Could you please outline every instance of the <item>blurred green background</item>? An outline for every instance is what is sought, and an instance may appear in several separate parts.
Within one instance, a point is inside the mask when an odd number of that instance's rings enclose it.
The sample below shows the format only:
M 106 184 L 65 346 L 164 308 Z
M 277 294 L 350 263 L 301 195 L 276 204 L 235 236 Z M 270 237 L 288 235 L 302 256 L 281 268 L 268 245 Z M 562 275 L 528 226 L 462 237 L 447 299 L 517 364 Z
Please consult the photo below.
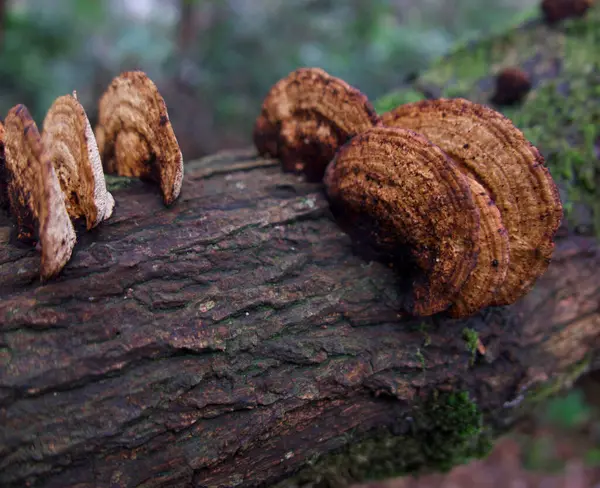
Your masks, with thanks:
M 538 0 L 349 0 L 13 0 L 1 1 L 0 108 L 3 115 L 16 103 L 26 103 L 39 125 L 54 98 L 76 89 L 93 123 L 98 98 L 112 78 L 124 70 L 143 69 L 156 82 L 167 102 L 171 118 L 186 160 L 226 147 L 235 147 L 250 144 L 251 129 L 262 99 L 272 84 L 299 66 L 319 66 L 359 88 L 373 99 L 392 89 L 442 55 L 457 41 L 500 30 L 538 10 Z

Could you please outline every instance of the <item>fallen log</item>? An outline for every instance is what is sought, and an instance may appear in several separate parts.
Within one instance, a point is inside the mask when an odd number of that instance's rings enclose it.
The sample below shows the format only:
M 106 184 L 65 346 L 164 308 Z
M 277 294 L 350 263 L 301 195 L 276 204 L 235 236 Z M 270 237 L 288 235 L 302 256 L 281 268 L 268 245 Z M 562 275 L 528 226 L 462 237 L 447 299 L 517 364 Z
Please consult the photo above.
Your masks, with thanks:
M 7 487 L 264 486 L 280 481 L 325 455 L 372 440 L 372 430 L 388 429 L 391 435 L 410 435 L 410 425 L 422 403 L 437 391 L 468 398 L 490 426 L 505 427 L 512 423 L 536 386 L 563 383 L 596 366 L 600 340 L 600 247 L 595 239 L 562 232 L 551 266 L 530 294 L 513 306 L 490 308 L 465 321 L 436 317 L 414 320 L 399 315 L 401 279 L 384 263 L 366 260 L 333 220 L 321 186 L 281 172 L 277 161 L 256 159 L 251 152 L 219 154 L 188 165 L 181 198 L 172 208 L 165 208 L 153 187 L 137 180 L 109 179 L 116 206 L 113 217 L 91 232 L 81 233 L 73 256 L 59 278 L 41 285 L 38 276 L 39 256 L 35 250 L 15 244 L 9 217 L 0 215 L 0 485 Z M 351 464 L 366 467 L 383 456 L 352 458 Z M 401 471 L 409 458 L 393 460 Z M 369 471 L 361 468 L 352 475 L 358 480 Z M 312 486 L 329 486 L 324 478 Z

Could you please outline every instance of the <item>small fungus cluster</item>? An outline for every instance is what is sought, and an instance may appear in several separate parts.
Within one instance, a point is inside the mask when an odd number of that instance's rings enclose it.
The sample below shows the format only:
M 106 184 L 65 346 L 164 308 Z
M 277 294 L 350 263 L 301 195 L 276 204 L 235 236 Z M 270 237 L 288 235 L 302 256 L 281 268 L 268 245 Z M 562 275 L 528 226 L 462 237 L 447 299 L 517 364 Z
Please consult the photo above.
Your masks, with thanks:
M 403 105 L 377 118 L 365 96 L 350 86 L 318 69 L 302 68 L 275 84 L 267 97 L 255 127 L 254 137 L 259 153 L 281 158 L 285 170 L 300 171 L 315 179 L 325 171 L 324 181 L 331 204 L 343 212 L 344 220 L 362 228 L 379 248 L 390 255 L 402 254 L 409 259 L 410 289 L 404 308 L 414 316 L 424 316 L 445 312 L 455 318 L 468 316 L 487 306 L 511 304 L 527 293 L 547 268 L 554 248 L 553 239 L 562 218 L 562 207 L 557 188 L 539 152 L 509 120 L 491 108 L 461 99 L 429 100 Z
M 339 147 L 352 137 L 378 123 L 379 119 L 373 107 L 365 95 L 342 80 L 332 76 L 318 68 L 300 68 L 281 80 L 272 87 L 264 101 L 254 129 L 254 142 L 260 154 L 278 158 L 282 161 L 284 171 L 304 173 L 309 181 L 321 181 L 327 165 L 331 160 Z
M 87 116 L 75 93 L 57 98 L 46 114 L 41 135 L 26 106 L 20 104 L 10 109 L 0 129 L 0 206 L 8 209 L 17 221 L 17 240 L 31 244 L 36 243 L 41 253 L 40 275 L 43 281 L 56 276 L 70 259 L 76 240 L 76 234 L 73 221 L 84 220 L 88 231 L 112 216 L 115 204 L 114 198 L 107 189 L 103 171 L 155 180 L 160 186 L 164 203 L 169 206 L 177 197 L 181 187 L 183 175 L 183 159 L 169 120 L 165 104 L 153 82 L 143 72 L 126 72 L 114 79 L 99 103 L 99 120 L 95 135 Z
M 531 80 L 528 74 L 519 68 L 513 67 L 507 67 L 499 72 L 496 78 L 496 83 L 495 92 L 491 100 L 493 104 L 504 105 L 510 105 L 518 103 L 522 101 L 531 89 Z

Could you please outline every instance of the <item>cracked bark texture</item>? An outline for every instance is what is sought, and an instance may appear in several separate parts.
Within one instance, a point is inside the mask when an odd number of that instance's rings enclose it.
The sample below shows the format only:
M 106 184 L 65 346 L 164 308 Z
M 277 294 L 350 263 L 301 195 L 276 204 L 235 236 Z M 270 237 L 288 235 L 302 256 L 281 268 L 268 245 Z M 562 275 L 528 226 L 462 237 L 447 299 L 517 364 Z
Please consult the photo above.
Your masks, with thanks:
M 594 358 L 600 345 L 600 250 L 595 240 L 562 233 L 551 268 L 525 298 L 513 306 L 487 309 L 469 320 L 452 320 L 439 317 L 411 320 L 398 315 L 400 278 L 384 263 L 366 261 L 332 219 L 321 186 L 281 172 L 277 163 L 242 152 L 218 155 L 187 165 L 181 199 L 167 210 L 153 186 L 134 180 L 122 189 L 111 188 L 116 201 L 115 215 L 93 231 L 80 234 L 74 255 L 59 278 L 43 285 L 38 282 L 38 252 L 15 244 L 7 215 L 0 215 L 0 485 L 4 487 L 164 487 L 266 486 L 286 477 L 315 456 L 344 446 L 352 429 L 355 441 L 374 427 L 391 426 L 434 389 L 465 390 L 496 423 L 511 423 L 520 396 L 534 385 L 556 378 L 584 359 Z M 462 335 L 465 326 L 475 329 L 487 351 L 473 366 Z

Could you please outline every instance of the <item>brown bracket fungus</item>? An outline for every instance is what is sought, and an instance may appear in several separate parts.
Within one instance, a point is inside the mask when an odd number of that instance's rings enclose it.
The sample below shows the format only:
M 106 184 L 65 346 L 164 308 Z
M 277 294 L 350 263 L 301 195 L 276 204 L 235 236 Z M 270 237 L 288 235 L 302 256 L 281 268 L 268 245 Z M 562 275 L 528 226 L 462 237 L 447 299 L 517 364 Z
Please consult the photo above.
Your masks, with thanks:
M 114 79 L 99 101 L 98 124 L 95 131 L 99 150 L 106 171 L 123 176 L 138 177 L 159 183 L 165 205 L 170 205 L 178 198 L 182 185 L 184 169 L 182 155 L 169 118 L 166 105 L 155 84 L 141 71 L 124 72 Z
M 31 242 L 38 236 L 41 250 L 41 259 L 40 274 L 43 281 L 57 275 L 70 258 L 76 239 L 74 228 L 68 215 L 63 194 L 51 161 L 44 154 L 41 138 L 36 125 L 25 106 L 17 105 L 10 110 L 5 120 L 5 144 L 6 166 L 9 177 L 8 191 L 12 213 L 16 216 L 18 228 L 18 239 Z
M 484 188 L 498 208 L 509 239 L 509 262 L 505 280 L 498 288 L 490 305 L 502 305 L 511 304 L 529 291 L 538 277 L 547 269 L 554 247 L 553 239 L 562 218 L 562 208 L 557 188 L 539 152 L 509 120 L 490 108 L 461 99 L 441 99 L 423 101 L 400 106 L 381 116 L 384 125 L 407 128 L 420 133 L 437 145 L 464 171 Z
M 578 17 L 583 16 L 592 5 L 594 0 L 542 0 L 541 7 L 545 19 L 548 23 L 552 24 L 571 17 Z
M 480 229 L 478 237 L 478 243 L 479 253 L 476 266 L 471 273 L 451 306 L 446 312 L 453 318 L 467 317 L 490 305 L 494 300 L 496 292 L 505 279 L 508 270 L 509 258 L 509 241 L 508 234 L 503 225 L 500 212 L 487 191 L 473 178 L 466 174 L 469 185 L 479 211 L 480 219 Z
M 333 157 L 338 148 L 355 135 L 377 124 L 380 120 L 373 107 L 365 95 L 342 80 L 331 75 L 319 68 L 301 68 L 294 71 L 274 85 L 263 102 L 261 112 L 254 126 L 254 142 L 259 154 L 281 159 L 285 171 L 304 173 L 309 181 L 321 181 L 326 167 Z
M 406 310 L 413 315 L 422 316 L 435 314 L 449 307 L 475 266 L 478 253 L 479 213 L 466 177 L 439 147 L 413 131 L 389 127 L 374 127 L 358 135 L 341 148 L 327 169 L 325 180 L 328 195 L 332 203 L 353 220 L 366 222 L 375 243 L 393 252 L 400 249 L 406 250 L 412 262 L 411 272 L 413 281 L 410 297 L 405 305 Z
M 509 105 L 521 102 L 531 89 L 531 81 L 528 75 L 522 69 L 512 67 L 503 69 L 497 76 L 495 92 L 491 100 L 494 103 L 500 105 Z
M 85 218 L 88 230 L 96 226 L 102 221 L 109 218 L 112 214 L 115 202 L 112 196 L 107 190 L 102 165 L 95 138 L 85 111 L 74 94 L 57 98 L 47 113 L 43 124 L 42 141 L 46 157 L 52 162 L 63 192 L 68 213 L 72 219 Z

